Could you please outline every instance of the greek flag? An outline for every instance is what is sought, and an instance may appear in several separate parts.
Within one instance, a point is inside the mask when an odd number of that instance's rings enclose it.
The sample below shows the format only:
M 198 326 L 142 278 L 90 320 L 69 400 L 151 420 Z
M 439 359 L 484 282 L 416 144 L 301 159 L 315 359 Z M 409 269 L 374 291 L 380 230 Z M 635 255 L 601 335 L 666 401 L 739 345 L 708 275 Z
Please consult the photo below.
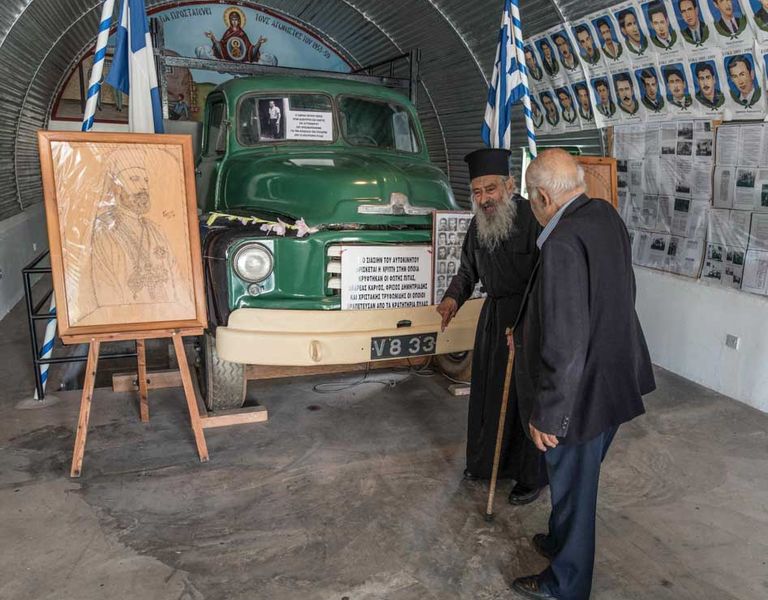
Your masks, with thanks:
M 485 144 L 493 148 L 502 148 L 509 149 L 511 141 L 510 128 L 512 105 L 523 99 L 530 149 L 535 157 L 535 135 L 531 115 L 528 83 L 524 57 L 518 0 L 505 0 L 491 85 L 489 89 L 484 121 L 481 134 Z
M 116 37 L 116 47 L 111 69 L 105 81 L 118 90 L 130 96 L 129 107 L 129 126 L 131 131 L 149 133 L 164 133 L 161 101 L 145 4 L 145 0 L 121 0 L 120 19 Z

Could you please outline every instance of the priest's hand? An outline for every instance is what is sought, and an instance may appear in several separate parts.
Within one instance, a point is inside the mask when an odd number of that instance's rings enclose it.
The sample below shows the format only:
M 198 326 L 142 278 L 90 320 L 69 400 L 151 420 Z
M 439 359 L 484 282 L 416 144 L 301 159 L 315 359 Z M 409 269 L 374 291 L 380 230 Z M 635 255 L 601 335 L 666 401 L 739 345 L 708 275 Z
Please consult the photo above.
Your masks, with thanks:
M 447 296 L 436 308 L 437 312 L 441 315 L 441 332 L 444 332 L 446 328 L 458 311 L 458 305 L 456 300 Z
M 529 422 L 529 429 L 531 436 L 533 442 L 540 451 L 546 452 L 547 448 L 556 448 L 559 442 L 555 435 L 542 432 L 535 428 L 533 424 Z

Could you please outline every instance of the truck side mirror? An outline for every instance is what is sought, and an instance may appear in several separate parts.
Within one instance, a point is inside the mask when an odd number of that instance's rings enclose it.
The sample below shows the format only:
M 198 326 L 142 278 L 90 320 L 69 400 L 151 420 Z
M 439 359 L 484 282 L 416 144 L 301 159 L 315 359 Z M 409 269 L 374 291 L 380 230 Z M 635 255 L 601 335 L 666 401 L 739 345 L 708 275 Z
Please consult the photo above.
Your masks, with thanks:
M 215 145 L 215 152 L 218 154 L 224 154 L 226 151 L 227 138 L 228 136 L 230 125 L 230 120 L 223 120 L 219 129 Z

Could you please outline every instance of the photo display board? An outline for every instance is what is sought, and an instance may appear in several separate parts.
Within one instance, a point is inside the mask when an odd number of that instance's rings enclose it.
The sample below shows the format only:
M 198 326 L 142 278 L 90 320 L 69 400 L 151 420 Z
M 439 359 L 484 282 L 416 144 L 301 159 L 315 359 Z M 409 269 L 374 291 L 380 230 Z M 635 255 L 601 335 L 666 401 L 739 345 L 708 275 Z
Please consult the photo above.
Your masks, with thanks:
M 433 284 L 434 294 L 433 302 L 439 305 L 454 276 L 460 267 L 463 244 L 473 216 L 472 211 L 434 211 L 433 216 L 433 247 L 434 267 L 433 272 L 434 280 Z M 480 286 L 479 282 L 471 298 L 481 297 Z
M 635 264 L 702 279 L 708 283 L 768 296 L 768 167 L 768 127 L 761 122 L 723 124 L 714 129 L 709 121 L 694 120 L 689 122 L 663 123 L 654 127 L 617 127 L 614 133 L 614 155 L 618 158 L 619 182 L 619 210 L 629 230 Z

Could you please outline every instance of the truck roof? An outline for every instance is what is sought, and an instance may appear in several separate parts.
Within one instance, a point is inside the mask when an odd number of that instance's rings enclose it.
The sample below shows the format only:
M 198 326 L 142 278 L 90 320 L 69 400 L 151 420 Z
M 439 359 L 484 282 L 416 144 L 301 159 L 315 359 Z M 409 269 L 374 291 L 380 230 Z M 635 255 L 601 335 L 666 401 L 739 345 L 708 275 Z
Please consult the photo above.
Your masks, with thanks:
M 222 91 L 229 97 L 235 98 L 245 93 L 251 92 L 268 91 L 287 92 L 302 91 L 323 92 L 335 96 L 341 94 L 349 94 L 370 96 L 400 103 L 410 103 L 407 95 L 385 86 L 358 81 L 318 76 L 294 76 L 282 75 L 262 75 L 234 78 L 219 85 L 215 89 Z

